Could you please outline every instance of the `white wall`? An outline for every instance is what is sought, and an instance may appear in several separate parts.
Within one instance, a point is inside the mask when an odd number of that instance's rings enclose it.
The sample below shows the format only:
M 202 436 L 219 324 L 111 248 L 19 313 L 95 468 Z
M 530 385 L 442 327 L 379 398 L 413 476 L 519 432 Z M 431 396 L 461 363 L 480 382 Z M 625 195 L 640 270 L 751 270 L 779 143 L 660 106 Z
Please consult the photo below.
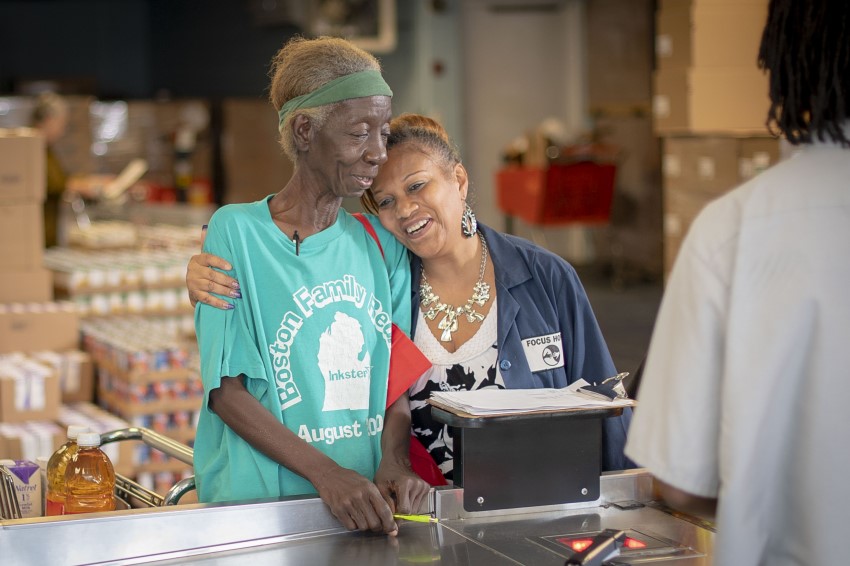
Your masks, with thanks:
M 548 117 L 557 117 L 572 133 L 586 128 L 586 89 L 584 26 L 584 0 L 552 1 L 550 10 L 524 10 L 520 8 L 548 3 L 517 0 L 464 0 L 461 4 L 461 34 L 464 75 L 463 86 L 465 143 L 461 151 L 473 182 L 475 211 L 484 222 L 500 230 L 504 230 L 504 220 L 496 205 L 494 179 L 504 146 Z M 580 230 L 546 229 L 547 246 L 557 253 L 579 262 L 587 254 L 585 233 Z M 518 219 L 515 223 L 515 233 L 530 238 L 531 232 Z M 505 6 L 517 8 L 504 10 Z

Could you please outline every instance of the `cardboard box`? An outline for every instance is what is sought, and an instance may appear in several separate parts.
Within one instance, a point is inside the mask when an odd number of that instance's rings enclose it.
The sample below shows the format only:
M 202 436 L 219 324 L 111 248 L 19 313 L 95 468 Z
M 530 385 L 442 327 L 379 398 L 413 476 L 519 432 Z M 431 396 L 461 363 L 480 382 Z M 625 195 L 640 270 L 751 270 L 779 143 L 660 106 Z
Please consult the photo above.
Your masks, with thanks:
M 17 128 L 15 129 L 0 129 L 0 203 L 6 205 L 19 203 L 42 202 L 46 196 L 46 157 L 45 140 L 39 131 L 31 128 Z
M 769 167 L 774 165 L 783 158 L 782 141 L 774 138 L 694 137 L 672 137 L 664 139 L 663 174 L 664 242 L 664 272 L 666 277 L 672 267 L 680 245 L 694 219 L 709 202 L 735 188 Z
M 667 10 L 684 5 L 691 5 L 699 7 L 705 6 L 732 5 L 758 5 L 767 6 L 770 0 L 659 0 L 658 5 L 658 9 L 662 11 Z
M 766 124 L 769 105 L 767 76 L 754 66 L 750 68 L 703 68 L 656 71 L 654 75 L 655 93 L 653 99 L 653 113 L 656 133 L 663 135 L 711 134 L 741 136 L 765 136 L 769 134 Z
M 274 109 L 266 100 L 250 99 L 225 99 L 222 104 L 223 121 L 221 150 L 225 181 L 223 204 L 251 202 L 259 200 L 280 190 L 293 174 L 293 164 L 284 154 L 279 144 L 278 122 Z
M 700 191 L 714 196 L 724 193 L 738 184 L 737 156 L 738 146 L 735 138 L 704 137 L 694 138 L 665 138 L 662 166 L 665 191 L 678 190 Z
M 704 207 L 710 202 L 722 195 L 707 194 L 699 191 L 683 189 L 672 189 L 665 187 L 663 192 L 664 206 L 664 237 L 684 238 L 691 224 Z
M 74 310 L 58 309 L 55 303 L 38 304 L 40 312 L 24 311 L 7 307 L 0 308 L 0 353 L 17 351 L 26 352 L 41 350 L 56 350 L 60 351 L 77 349 L 79 345 L 79 314 Z
M 713 67 L 733 67 L 756 68 L 758 52 L 764 27 L 767 19 L 767 3 L 709 3 L 694 1 L 682 1 L 665 5 L 657 14 L 657 28 L 655 47 L 658 68 L 662 70 Z
M 743 138 L 710 136 L 712 137 L 669 137 L 664 139 L 663 176 L 664 218 L 664 274 L 668 274 L 684 237 L 699 212 L 712 200 L 726 193 L 783 159 L 782 140 L 765 137 Z
M 663 280 L 666 284 L 668 280 L 680 248 L 683 238 L 670 236 L 665 236 L 663 242 Z
M 53 420 L 58 418 L 60 402 L 60 386 L 58 376 L 53 373 L 43 379 L 44 390 L 43 403 L 39 402 L 37 406 L 23 407 L 16 402 L 16 389 L 20 386 L 17 380 L 0 376 L 0 422 L 7 423 L 21 423 L 36 420 Z
M 78 351 L 69 353 L 69 366 L 75 367 L 76 379 L 72 380 L 63 384 L 62 393 L 62 403 L 87 402 L 92 402 L 94 399 L 95 385 L 95 378 L 94 365 L 90 355 L 86 352 Z
M 766 169 L 774 165 L 786 157 L 783 145 L 788 145 L 784 140 L 773 138 L 740 138 L 739 142 L 738 159 L 738 170 L 739 182 L 743 183 Z
M 695 137 L 669 137 L 664 139 L 663 170 L 664 185 L 666 190 L 682 190 L 697 191 L 716 196 L 724 193 L 778 162 L 781 154 L 781 140 L 773 138 Z
M 42 268 L 32 270 L 22 271 L 9 271 L 4 273 L 0 280 L 0 303 L 27 302 L 45 302 L 53 300 L 53 276 L 52 271 Z
M 50 350 L 27 353 L 27 357 L 49 366 L 55 370 L 60 379 L 60 384 L 62 403 L 92 402 L 94 398 L 94 366 L 91 356 L 86 352 L 75 350 L 60 352 Z
M 651 0 L 596 0 L 586 3 L 586 21 L 587 91 L 588 103 L 592 113 L 607 115 L 623 115 L 648 114 L 652 95 L 651 79 L 654 61 L 651 45 L 654 23 Z
M 681 244 L 694 220 L 702 209 L 710 202 L 719 196 L 697 190 L 679 189 L 672 189 L 666 186 L 663 191 L 664 209 L 664 243 L 663 247 L 664 259 L 664 273 L 665 279 L 671 270 Z
M 36 270 L 42 267 L 44 246 L 44 219 L 43 206 L 41 202 L 24 204 L 0 205 L 0 258 L 2 258 L 3 270 L 16 271 Z
M 6 424 L 0 423 L 0 459 L 13 459 L 17 460 L 26 459 L 34 460 L 40 457 L 50 457 L 66 440 L 66 432 L 53 421 L 30 421 L 22 424 Z
M 616 276 L 630 279 L 645 275 L 654 278 L 662 275 L 663 269 L 661 249 L 663 228 L 661 181 L 661 145 L 653 135 L 651 118 L 648 114 L 643 117 L 598 118 L 595 123 L 599 131 L 603 133 L 600 142 L 621 148 L 622 152 L 617 161 L 616 186 L 611 215 L 611 225 L 601 235 L 607 240 L 597 240 L 596 254 L 599 260 L 605 261 L 608 253 Z
M 82 96 L 64 95 L 63 97 L 68 107 L 68 120 L 64 135 L 52 145 L 59 161 L 69 175 L 77 175 L 90 174 L 94 172 L 94 155 L 92 151 L 93 142 L 92 133 L 91 114 L 90 110 L 95 98 L 90 96 Z

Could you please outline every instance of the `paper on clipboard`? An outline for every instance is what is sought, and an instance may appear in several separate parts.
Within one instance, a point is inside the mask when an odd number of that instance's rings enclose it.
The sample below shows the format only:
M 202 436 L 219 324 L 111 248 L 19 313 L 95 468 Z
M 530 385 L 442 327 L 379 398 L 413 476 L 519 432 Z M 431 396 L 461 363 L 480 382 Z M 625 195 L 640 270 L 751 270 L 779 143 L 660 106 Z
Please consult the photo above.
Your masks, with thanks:
M 541 389 L 498 389 L 492 388 L 470 391 L 435 392 L 431 393 L 431 400 L 442 406 L 458 410 L 474 416 L 494 416 L 546 411 L 555 411 L 577 409 L 613 408 L 635 406 L 634 400 L 627 398 L 618 398 L 611 401 L 594 399 L 578 392 L 579 388 L 589 385 L 585 380 L 579 380 L 566 388 L 560 389 L 545 388 Z

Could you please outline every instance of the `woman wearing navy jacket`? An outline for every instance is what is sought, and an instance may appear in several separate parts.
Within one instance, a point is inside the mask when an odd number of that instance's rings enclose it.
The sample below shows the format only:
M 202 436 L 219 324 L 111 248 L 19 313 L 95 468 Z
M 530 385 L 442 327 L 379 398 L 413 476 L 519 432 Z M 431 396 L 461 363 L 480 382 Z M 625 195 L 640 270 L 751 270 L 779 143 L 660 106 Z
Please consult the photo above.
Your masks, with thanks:
M 580 379 L 596 383 L 617 373 L 584 290 L 574 269 L 562 258 L 521 238 L 504 235 L 476 222 L 473 212 L 466 202 L 469 180 L 459 155 L 442 126 L 425 116 L 406 114 L 393 119 L 387 145 L 388 159 L 361 201 L 367 210 L 378 215 L 379 222 L 411 251 L 412 287 L 412 339 L 433 365 L 409 390 L 413 433 L 427 449 L 445 477 L 451 481 L 453 468 L 451 428 L 433 420 L 427 400 L 434 390 L 471 390 L 489 387 L 515 389 L 562 388 Z M 192 300 L 226 308 L 230 305 L 210 293 L 232 296 L 234 281 L 209 267 L 225 267 L 222 259 L 203 254 L 192 257 L 186 277 Z M 622 415 L 604 420 L 601 470 L 607 471 L 633 467 L 623 453 L 631 412 L 627 407 Z
M 496 350 L 498 354 L 497 365 L 506 389 L 562 388 L 581 378 L 592 383 L 617 374 L 615 367 L 583 287 L 573 267 L 557 255 L 522 238 L 503 234 L 478 222 L 478 228 L 487 242 L 495 273 L 496 293 L 498 297 Z M 619 470 L 635 466 L 622 455 L 632 410 L 626 409 L 623 415 L 604 420 L 603 432 L 602 471 Z M 411 263 L 413 286 L 411 303 L 414 309 L 410 331 L 416 343 L 418 315 L 421 295 L 418 283 L 421 277 L 422 259 L 413 255 Z M 416 428 L 415 408 L 428 399 L 415 394 L 415 387 L 410 393 Z M 421 441 L 424 435 L 417 433 Z

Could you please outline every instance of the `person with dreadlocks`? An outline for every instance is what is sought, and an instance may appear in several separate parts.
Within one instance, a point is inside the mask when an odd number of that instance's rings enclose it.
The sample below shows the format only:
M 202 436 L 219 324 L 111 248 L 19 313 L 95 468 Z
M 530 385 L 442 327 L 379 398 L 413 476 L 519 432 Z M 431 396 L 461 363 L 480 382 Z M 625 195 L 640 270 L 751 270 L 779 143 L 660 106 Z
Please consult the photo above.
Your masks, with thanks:
M 768 126 L 799 148 L 795 155 L 706 206 L 692 226 L 672 270 L 652 339 L 625 454 L 650 470 L 659 481 L 661 494 L 672 507 L 716 517 L 715 565 L 829 565 L 846 563 L 847 509 L 850 505 L 848 436 L 850 432 L 850 382 L 842 372 L 850 365 L 847 330 L 850 319 L 850 140 L 850 2 L 830 0 L 771 0 L 757 62 L 769 73 L 770 95 Z

